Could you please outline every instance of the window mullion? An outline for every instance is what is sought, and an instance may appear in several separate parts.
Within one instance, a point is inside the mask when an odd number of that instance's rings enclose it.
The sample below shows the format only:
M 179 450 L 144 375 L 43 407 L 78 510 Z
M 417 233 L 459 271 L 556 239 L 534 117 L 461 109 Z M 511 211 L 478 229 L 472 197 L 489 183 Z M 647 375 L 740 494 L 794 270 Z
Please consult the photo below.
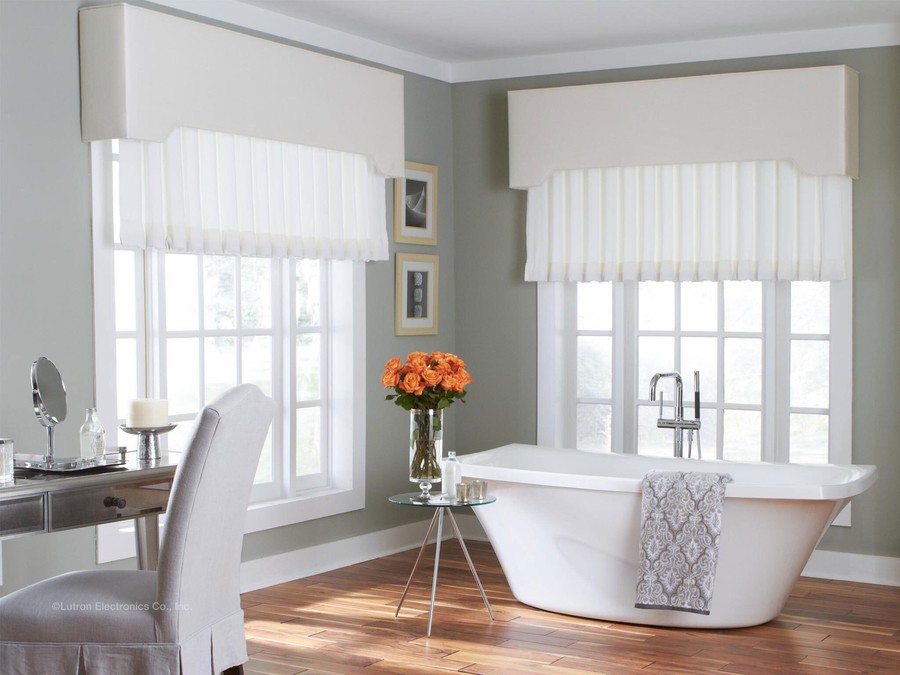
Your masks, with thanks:
M 324 483 L 331 486 L 334 467 L 333 453 L 329 449 L 333 447 L 332 439 L 334 438 L 333 430 L 334 422 L 331 406 L 326 403 L 332 400 L 332 375 L 333 371 L 332 360 L 335 353 L 332 343 L 332 331 L 328 327 L 332 326 L 330 297 L 332 296 L 332 266 L 331 261 L 319 261 L 319 285 L 320 289 L 319 302 L 320 313 L 319 322 L 319 339 L 320 355 L 319 372 L 320 392 L 320 466 L 324 476 Z
M 148 299 L 149 259 L 146 251 L 134 251 L 135 275 L 134 279 L 135 285 L 135 333 L 136 355 L 136 395 L 142 392 L 146 395 L 150 393 L 149 384 L 149 356 L 154 348 L 150 336 L 148 318 Z
M 164 254 L 151 249 L 145 249 L 143 254 L 145 322 L 144 331 L 145 357 L 144 388 L 145 396 L 167 398 L 167 383 L 165 378 L 167 358 L 165 337 L 166 333 L 165 296 L 165 283 Z
M 282 424 L 272 426 L 273 468 L 275 484 L 280 486 L 281 494 L 288 495 L 294 494 L 296 469 L 296 405 L 296 295 L 293 291 L 295 283 L 295 261 L 290 259 L 276 261 L 277 267 L 273 274 L 272 307 L 276 308 L 272 315 L 274 333 L 272 343 L 273 355 L 273 396 L 278 410 L 275 419 L 282 419 Z M 280 335 L 282 339 L 275 339 Z
M 206 364 L 206 333 L 204 305 L 204 256 L 200 253 L 197 257 L 197 303 L 198 311 L 197 324 L 199 328 L 198 345 L 198 352 L 199 356 L 198 363 L 199 391 L 201 407 L 207 403 L 206 396 L 207 387 Z
M 763 461 L 769 461 L 790 462 L 790 354 L 791 350 L 790 327 L 791 314 L 790 297 L 790 282 L 778 282 L 765 283 L 764 336 L 765 361 L 764 384 L 764 412 L 763 416 L 764 432 Z
M 687 379 L 687 373 L 683 370 L 685 365 L 681 360 L 682 346 L 682 321 L 681 282 L 674 282 L 674 322 L 672 335 L 673 339 L 674 355 L 674 370 L 680 373 L 686 383 Z
M 717 375 L 716 380 L 717 386 L 715 406 L 716 424 L 715 453 L 716 459 L 722 459 L 724 455 L 724 413 L 725 391 L 725 369 L 724 365 L 725 357 L 725 282 L 719 281 L 718 285 L 717 300 L 717 330 L 718 334 L 717 343 Z
M 612 445 L 613 451 L 635 454 L 638 452 L 637 443 L 637 420 L 638 416 L 637 395 L 637 333 L 636 329 L 637 313 L 637 282 L 618 282 L 613 284 L 614 294 L 613 350 L 614 356 L 612 424 L 613 428 Z
M 241 257 L 236 257 L 235 262 L 235 322 L 236 344 L 236 355 L 237 357 L 236 370 L 237 379 L 238 383 L 243 383 L 243 319 L 242 296 L 242 278 Z

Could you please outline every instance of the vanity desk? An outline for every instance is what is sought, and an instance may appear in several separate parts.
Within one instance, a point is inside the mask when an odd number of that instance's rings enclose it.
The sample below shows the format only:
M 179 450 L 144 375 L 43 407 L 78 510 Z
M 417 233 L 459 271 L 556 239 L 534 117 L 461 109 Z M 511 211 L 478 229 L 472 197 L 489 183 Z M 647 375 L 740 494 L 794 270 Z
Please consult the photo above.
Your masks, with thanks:
M 14 483 L 0 485 L 0 539 L 78 528 L 131 519 L 136 521 L 135 532 L 139 569 L 156 570 L 158 558 L 158 514 L 165 513 L 180 454 L 174 453 L 156 460 L 142 462 L 133 457 L 120 466 L 67 473 L 53 473 L 17 468 Z

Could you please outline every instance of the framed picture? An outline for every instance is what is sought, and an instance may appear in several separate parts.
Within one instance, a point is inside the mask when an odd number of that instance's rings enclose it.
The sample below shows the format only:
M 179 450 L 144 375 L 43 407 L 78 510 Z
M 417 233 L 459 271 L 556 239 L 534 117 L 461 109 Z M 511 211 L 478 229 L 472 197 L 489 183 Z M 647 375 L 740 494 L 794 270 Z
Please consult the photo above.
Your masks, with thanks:
M 438 256 L 400 253 L 396 253 L 395 305 L 395 335 L 436 335 L 438 331 Z
M 409 162 L 405 162 L 405 179 L 395 179 L 394 218 L 394 234 L 395 242 L 436 246 L 437 180 L 437 166 Z

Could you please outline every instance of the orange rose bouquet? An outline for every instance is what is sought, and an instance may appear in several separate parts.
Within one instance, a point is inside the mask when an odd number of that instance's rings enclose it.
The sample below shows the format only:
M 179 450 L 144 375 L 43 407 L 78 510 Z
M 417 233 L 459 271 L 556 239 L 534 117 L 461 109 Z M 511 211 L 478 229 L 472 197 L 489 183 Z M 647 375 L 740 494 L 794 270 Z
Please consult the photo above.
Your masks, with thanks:
M 440 352 L 411 352 L 404 363 L 400 358 L 392 358 L 386 364 L 382 379 L 383 386 L 394 391 L 385 398 L 411 413 L 410 428 L 410 480 L 419 483 L 422 492 L 420 496 L 427 500 L 432 481 L 441 481 L 441 454 L 442 410 L 457 400 L 462 400 L 466 394 L 465 387 L 473 381 L 463 360 L 452 354 Z
M 426 353 L 422 352 L 411 352 L 404 363 L 400 358 L 392 358 L 385 365 L 385 369 L 381 381 L 386 389 L 393 389 L 395 393 L 386 396 L 386 400 L 391 400 L 405 410 L 422 409 L 440 410 L 449 406 L 456 400 L 462 400 L 466 394 L 465 387 L 473 381 L 464 361 L 454 354 L 439 352 Z

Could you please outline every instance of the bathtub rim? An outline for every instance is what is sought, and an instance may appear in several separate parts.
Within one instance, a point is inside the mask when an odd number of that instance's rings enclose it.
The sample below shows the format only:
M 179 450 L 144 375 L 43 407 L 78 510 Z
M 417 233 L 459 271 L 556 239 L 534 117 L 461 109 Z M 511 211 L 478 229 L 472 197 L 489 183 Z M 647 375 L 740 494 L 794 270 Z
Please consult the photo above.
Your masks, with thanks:
M 741 462 L 730 460 L 705 460 L 662 458 L 612 453 L 602 453 L 605 458 L 611 457 L 623 460 L 640 457 L 644 460 L 659 460 L 658 469 L 686 471 L 701 462 L 714 472 L 729 473 L 735 466 L 771 467 L 774 473 L 787 466 L 831 471 L 843 479 L 839 482 L 816 484 L 767 483 L 736 480 L 726 486 L 726 497 L 756 499 L 835 500 L 848 499 L 865 491 L 878 479 L 877 467 L 871 465 L 805 464 L 797 463 Z M 484 464 L 478 459 L 509 452 L 515 448 L 527 448 L 556 453 L 578 453 L 582 455 L 600 454 L 574 449 L 530 444 L 514 443 L 483 451 L 458 456 L 464 477 L 498 481 L 579 489 L 624 492 L 640 492 L 643 476 L 631 477 L 575 474 Z

